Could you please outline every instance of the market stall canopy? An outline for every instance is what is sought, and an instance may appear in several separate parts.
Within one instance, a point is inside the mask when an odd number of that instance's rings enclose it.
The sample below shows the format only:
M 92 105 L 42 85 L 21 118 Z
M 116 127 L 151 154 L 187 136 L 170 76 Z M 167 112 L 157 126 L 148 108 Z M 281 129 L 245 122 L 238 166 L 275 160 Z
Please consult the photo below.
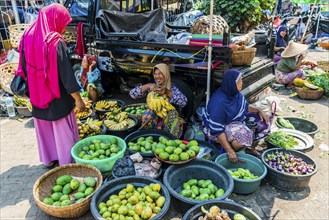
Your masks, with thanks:
M 292 2 L 298 4 L 296 3 L 303 4 L 329 4 L 329 0 L 292 0 Z

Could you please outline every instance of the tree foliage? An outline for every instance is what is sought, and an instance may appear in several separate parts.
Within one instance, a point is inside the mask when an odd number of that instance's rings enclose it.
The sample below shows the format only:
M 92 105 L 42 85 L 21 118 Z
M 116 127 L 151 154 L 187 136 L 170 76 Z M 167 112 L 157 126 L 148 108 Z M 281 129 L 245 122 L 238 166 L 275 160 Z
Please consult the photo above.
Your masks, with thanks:
M 275 0 L 214 0 L 214 14 L 222 16 L 227 22 L 233 32 L 240 32 L 245 33 L 252 29 L 261 23 L 263 15 L 263 10 L 269 9 L 271 12 L 275 4 Z M 203 9 L 206 14 L 210 15 L 210 0 L 205 0 L 203 4 Z

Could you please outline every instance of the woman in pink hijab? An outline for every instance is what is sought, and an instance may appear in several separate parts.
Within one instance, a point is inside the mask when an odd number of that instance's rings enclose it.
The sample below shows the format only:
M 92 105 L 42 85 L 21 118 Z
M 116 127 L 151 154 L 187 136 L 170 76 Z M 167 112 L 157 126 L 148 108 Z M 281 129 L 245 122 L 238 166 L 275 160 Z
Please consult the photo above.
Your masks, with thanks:
M 75 105 L 79 111 L 84 110 L 85 106 L 79 93 L 79 86 L 75 79 L 74 74 L 67 51 L 67 47 L 62 35 L 66 27 L 72 20 L 68 11 L 64 6 L 55 3 L 48 6 L 39 11 L 38 18 L 24 34 L 20 42 L 19 50 L 20 54 L 19 68 L 15 74 L 23 77 L 26 70 L 30 99 L 33 108 L 32 112 L 34 119 L 40 159 L 46 166 L 52 166 L 57 160 L 60 166 L 66 164 L 73 162 L 70 151 L 72 147 L 79 139 L 79 135 L 75 116 L 73 110 Z

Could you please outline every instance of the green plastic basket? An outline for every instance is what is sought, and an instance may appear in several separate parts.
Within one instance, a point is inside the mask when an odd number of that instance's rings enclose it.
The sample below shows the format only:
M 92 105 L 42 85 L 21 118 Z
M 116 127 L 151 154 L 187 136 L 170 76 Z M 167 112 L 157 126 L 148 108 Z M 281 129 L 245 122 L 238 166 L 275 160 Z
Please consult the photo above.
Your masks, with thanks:
M 126 145 L 125 141 L 121 138 L 116 136 L 110 135 L 96 135 L 98 136 L 94 136 L 83 139 L 76 143 L 71 150 L 71 154 L 77 164 L 88 164 L 93 166 L 100 170 L 100 172 L 104 173 L 112 170 L 113 167 L 115 163 L 118 159 L 123 157 L 126 150 Z M 78 155 L 82 148 L 83 147 L 90 144 L 94 139 L 100 140 L 105 144 L 109 143 L 111 138 L 116 138 L 118 141 L 118 146 L 121 150 L 114 156 L 105 159 L 99 160 L 87 160 L 79 158 Z

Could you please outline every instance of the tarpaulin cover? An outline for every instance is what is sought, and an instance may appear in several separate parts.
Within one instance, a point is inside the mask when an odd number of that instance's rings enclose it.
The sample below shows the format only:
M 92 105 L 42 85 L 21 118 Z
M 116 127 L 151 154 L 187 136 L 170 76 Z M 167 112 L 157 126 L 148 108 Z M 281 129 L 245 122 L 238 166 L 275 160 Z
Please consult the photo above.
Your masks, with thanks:
M 315 2 L 315 0 L 292 0 L 293 3 L 308 4 L 314 4 Z M 316 3 L 317 4 L 329 4 L 329 0 L 317 0 Z
M 101 30 L 102 35 L 109 36 L 108 34 L 118 34 L 122 33 L 122 36 L 115 37 L 111 36 L 111 39 L 126 39 L 126 35 L 135 33 L 135 37 L 129 38 L 132 40 L 150 42 L 166 42 L 167 38 L 166 23 L 165 16 L 165 12 L 162 8 L 143 13 L 131 13 L 114 11 L 104 10 L 99 10 L 98 14 L 96 18 L 96 26 Z

